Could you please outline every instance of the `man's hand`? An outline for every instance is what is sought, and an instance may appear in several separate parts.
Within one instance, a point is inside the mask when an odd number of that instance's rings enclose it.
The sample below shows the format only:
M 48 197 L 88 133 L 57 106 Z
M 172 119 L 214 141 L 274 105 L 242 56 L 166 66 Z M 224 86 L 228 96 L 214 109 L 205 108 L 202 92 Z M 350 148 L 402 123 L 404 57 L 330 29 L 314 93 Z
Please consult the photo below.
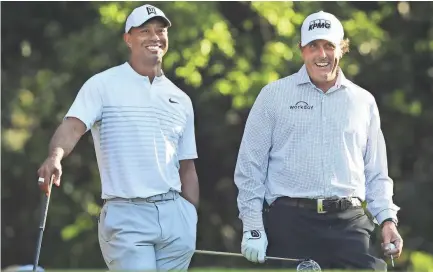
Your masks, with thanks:
M 182 191 L 181 195 L 188 201 L 195 206 L 196 209 L 198 209 L 199 201 L 199 184 L 195 166 L 194 160 L 180 160 L 180 167 L 179 172 L 182 188 L 181 186 Z
M 44 183 L 39 183 L 39 186 L 42 191 L 46 193 L 47 197 L 50 193 L 50 182 L 52 181 L 56 186 L 60 186 L 60 178 L 62 174 L 61 158 L 57 157 L 48 157 L 41 166 L 38 171 L 38 175 L 39 177 L 44 179 Z
M 73 117 L 68 117 L 59 125 L 50 142 L 49 149 L 49 155 L 48 157 L 41 166 L 38 171 L 38 177 L 45 180 L 44 182 L 39 184 L 40 189 L 48 196 L 50 193 L 50 182 L 53 182 L 56 186 L 60 186 L 60 179 L 62 172 L 61 160 L 69 155 L 79 140 L 86 131 L 86 125 L 80 119 Z
M 385 222 L 382 228 L 382 239 L 383 237 L 382 249 L 384 252 L 385 256 L 391 256 L 391 255 L 395 258 L 397 258 L 401 255 L 403 247 L 403 241 L 397 229 L 396 225 L 392 222 Z M 395 248 L 391 250 L 387 247 L 391 243 L 395 244 Z
M 244 231 L 243 236 L 241 247 L 241 251 L 244 257 L 250 261 L 255 263 L 259 262 L 260 263 L 265 263 L 266 251 L 268 244 L 266 233 L 263 231 L 255 230 L 250 231 Z

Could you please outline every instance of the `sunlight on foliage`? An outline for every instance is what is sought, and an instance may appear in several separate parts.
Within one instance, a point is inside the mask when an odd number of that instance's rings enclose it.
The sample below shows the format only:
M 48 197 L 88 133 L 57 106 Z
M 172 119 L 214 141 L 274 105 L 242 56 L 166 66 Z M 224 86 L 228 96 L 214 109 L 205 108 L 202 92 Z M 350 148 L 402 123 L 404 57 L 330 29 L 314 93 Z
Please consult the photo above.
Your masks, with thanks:
M 428 254 L 423 252 L 412 252 L 410 256 L 411 261 L 412 265 L 412 270 L 418 272 L 433 272 L 433 255 Z
M 61 236 L 64 241 L 72 240 L 82 233 L 84 231 L 92 229 L 92 228 L 94 224 L 93 220 L 94 218 L 90 216 L 86 213 L 81 213 L 83 214 L 78 215 L 74 223 L 63 228 L 61 232 Z
M 205 37 L 218 46 L 219 49 L 228 57 L 232 57 L 235 53 L 235 51 L 233 45 L 233 41 L 230 33 L 228 29 L 227 23 L 223 21 L 220 21 L 215 23 L 213 29 L 205 32 Z
M 31 44 L 27 41 L 23 41 L 21 44 L 21 55 L 24 57 L 30 57 L 31 53 L 32 53 Z
M 284 62 L 292 60 L 293 56 L 293 51 L 285 44 L 281 42 L 269 42 L 268 44 L 267 42 L 262 58 L 262 62 L 265 64 L 272 66 L 277 67 L 283 64 Z
M 27 130 L 23 129 L 10 129 L 4 130 L 3 128 L 2 135 L 2 146 L 5 146 L 6 149 L 17 152 L 22 150 L 27 141 L 30 137 L 31 135 Z
M 349 64 L 347 67 L 346 71 L 348 72 L 346 73 L 352 77 L 356 76 L 359 72 L 359 66 L 356 64 Z
M 99 9 L 99 10 L 101 17 L 101 22 L 104 24 L 124 24 L 125 21 L 129 13 L 129 10 L 122 8 L 121 8 L 119 4 L 115 2 L 104 5 L 102 5 Z
M 34 123 L 34 119 L 30 116 L 29 116 L 23 111 L 19 109 L 17 109 L 13 111 L 11 115 L 11 121 L 14 127 L 19 128 L 27 128 Z
M 32 92 L 26 89 L 21 89 L 19 92 L 19 98 L 21 105 L 23 108 L 27 108 L 33 104 L 34 100 L 34 96 Z
M 303 18 L 297 15 L 293 9 L 293 2 L 252 2 L 251 5 L 254 9 L 254 10 L 260 14 L 270 22 L 275 27 L 279 35 L 287 37 L 290 37 L 294 35 L 296 30 L 296 26 L 292 23 L 294 22 L 298 24 L 303 22 Z
M 93 216 L 97 216 L 100 212 L 101 211 L 101 207 L 96 204 L 92 202 L 88 202 L 90 203 L 87 203 L 87 213 Z
M 389 96 L 388 102 L 393 108 L 401 112 L 402 113 L 407 114 L 413 116 L 418 116 L 421 114 L 422 110 L 422 106 L 421 102 L 416 100 L 409 102 L 408 102 L 405 94 L 403 90 L 395 90 L 390 97 Z

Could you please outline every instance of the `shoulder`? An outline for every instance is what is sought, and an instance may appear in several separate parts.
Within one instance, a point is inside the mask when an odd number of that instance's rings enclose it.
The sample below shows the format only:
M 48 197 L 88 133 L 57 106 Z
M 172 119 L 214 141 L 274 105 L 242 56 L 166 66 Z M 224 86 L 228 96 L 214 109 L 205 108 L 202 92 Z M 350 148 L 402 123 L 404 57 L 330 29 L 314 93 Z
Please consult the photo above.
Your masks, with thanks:
M 187 107 L 191 107 L 192 109 L 192 102 L 188 94 L 181 89 L 170 80 L 169 78 L 165 77 L 164 79 L 164 83 L 167 88 L 167 89 L 174 97 L 175 98 L 179 100 L 181 104 Z
M 292 74 L 283 78 L 273 81 L 267 84 L 263 87 L 259 93 L 257 98 L 260 99 L 264 100 L 270 103 L 279 100 L 283 99 L 287 99 L 287 95 L 290 95 L 292 89 L 293 90 L 296 86 L 296 74 Z
M 346 79 L 346 87 L 351 96 L 353 96 L 358 102 L 362 102 L 368 104 L 372 106 L 376 104 L 376 102 L 375 98 L 372 93 L 360 86 L 356 84 L 351 81 Z
M 281 92 L 288 89 L 289 88 L 291 88 L 296 85 L 296 74 L 292 74 L 292 75 L 287 76 L 277 80 L 271 82 L 264 86 L 264 87 L 262 91 L 271 92 Z
M 107 69 L 95 74 L 86 81 L 90 83 L 91 84 L 101 84 L 115 80 L 120 79 L 118 80 L 123 80 L 124 69 L 123 65 L 119 65 Z

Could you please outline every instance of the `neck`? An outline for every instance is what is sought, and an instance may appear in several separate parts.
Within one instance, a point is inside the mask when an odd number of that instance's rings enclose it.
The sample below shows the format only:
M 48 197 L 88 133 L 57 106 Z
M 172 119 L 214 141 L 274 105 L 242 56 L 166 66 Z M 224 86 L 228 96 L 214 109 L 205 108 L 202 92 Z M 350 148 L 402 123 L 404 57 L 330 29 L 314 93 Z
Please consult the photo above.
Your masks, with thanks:
M 130 58 L 129 61 L 130 66 L 139 74 L 143 76 L 147 76 L 149 78 L 150 82 L 153 82 L 154 78 L 157 77 L 161 76 L 162 74 L 161 62 L 149 63 L 147 63 L 141 62 L 135 58 Z
M 310 75 L 310 78 L 311 82 L 318 88 L 321 90 L 325 93 L 331 88 L 335 85 L 338 79 L 339 74 L 339 70 L 337 70 L 336 74 L 333 80 L 327 81 L 318 82 L 312 79 Z
M 312 80 L 312 82 L 314 85 L 325 93 L 331 88 L 334 86 L 337 80 L 337 78 L 333 79 L 335 80 L 324 82 L 316 82 Z

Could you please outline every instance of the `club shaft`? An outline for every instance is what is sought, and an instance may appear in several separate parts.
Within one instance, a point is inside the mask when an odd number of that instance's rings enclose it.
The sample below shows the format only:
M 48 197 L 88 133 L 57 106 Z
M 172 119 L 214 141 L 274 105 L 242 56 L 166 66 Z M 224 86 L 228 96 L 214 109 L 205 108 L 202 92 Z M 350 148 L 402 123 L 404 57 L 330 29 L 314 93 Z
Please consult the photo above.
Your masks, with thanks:
M 37 243 L 36 252 L 33 267 L 33 271 L 35 272 L 38 266 L 41 248 L 44 230 L 45 228 L 48 211 L 50 200 L 52 185 L 52 181 L 49 186 L 50 188 L 49 187 L 50 194 L 47 196 L 45 193 L 43 196 L 42 204 L 43 209 L 41 210 L 41 214 L 39 224 L 39 233 Z
M 239 253 L 227 252 L 214 251 L 200 250 L 195 250 L 195 253 L 199 254 L 208 255 L 225 256 L 244 257 L 243 255 Z M 305 260 L 303 259 L 296 259 L 286 258 L 274 257 L 266 256 L 265 259 L 268 260 L 278 260 L 283 261 L 300 262 Z
M 38 265 L 40 254 L 41 247 L 43 235 L 43 232 L 44 230 L 40 228 L 39 231 L 38 239 L 37 244 L 35 259 L 34 260 L 33 271 L 36 271 Z

